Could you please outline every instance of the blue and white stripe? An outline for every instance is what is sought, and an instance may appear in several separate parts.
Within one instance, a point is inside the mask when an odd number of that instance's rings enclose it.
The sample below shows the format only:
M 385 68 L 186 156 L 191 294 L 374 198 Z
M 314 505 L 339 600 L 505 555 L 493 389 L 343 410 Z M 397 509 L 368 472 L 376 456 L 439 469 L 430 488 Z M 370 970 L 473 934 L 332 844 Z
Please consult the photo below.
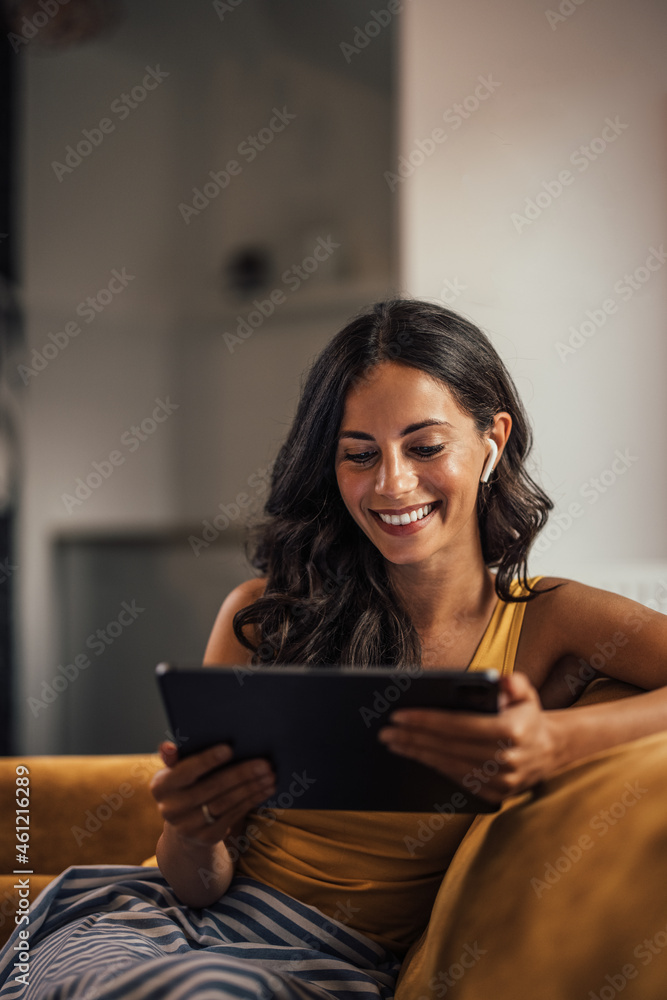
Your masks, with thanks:
M 230 998 L 262 1000 L 391 1000 L 400 964 L 395 955 L 352 928 L 252 878 L 236 875 L 227 893 L 214 906 L 199 910 L 181 904 L 157 868 L 110 866 L 71 867 L 50 883 L 31 907 L 29 931 L 30 968 L 27 986 L 16 980 L 18 927 L 0 954 L 0 1000 L 215 1000 Z

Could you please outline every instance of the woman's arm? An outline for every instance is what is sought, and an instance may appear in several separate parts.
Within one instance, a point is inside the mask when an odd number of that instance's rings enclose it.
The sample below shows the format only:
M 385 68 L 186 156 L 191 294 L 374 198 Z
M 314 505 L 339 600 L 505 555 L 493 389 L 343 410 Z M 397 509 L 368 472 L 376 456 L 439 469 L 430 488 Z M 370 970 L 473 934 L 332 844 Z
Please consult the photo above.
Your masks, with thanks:
M 253 760 L 235 764 L 230 747 L 223 744 L 208 749 L 179 762 L 175 758 L 176 748 L 174 744 L 162 744 L 161 751 L 167 767 L 153 775 L 151 789 L 165 821 L 156 852 L 159 869 L 184 904 L 194 907 L 206 907 L 219 899 L 227 890 L 234 874 L 238 851 L 233 848 L 231 855 L 226 841 L 241 835 L 245 829 L 247 813 L 258 806 L 275 791 L 275 780 L 268 761 Z M 214 821 L 208 819 L 203 807 L 207 808 Z
M 645 689 L 646 693 L 603 704 L 583 706 L 573 713 L 559 708 L 545 713 L 545 721 L 551 729 L 554 748 L 554 768 L 559 768 L 598 751 L 667 729 L 667 616 L 619 595 L 568 580 L 546 580 L 543 585 L 562 584 L 556 590 L 541 595 L 535 602 L 535 614 L 528 617 L 518 653 L 522 666 L 538 658 L 540 647 L 547 650 L 552 666 L 539 690 L 543 704 L 549 705 L 560 700 L 566 705 L 576 700 L 593 677 L 605 676 Z
M 667 729 L 667 686 L 657 690 L 601 704 L 585 706 L 571 710 L 551 710 L 546 712 L 547 723 L 552 727 L 554 746 L 553 770 L 566 766 L 581 758 L 616 745 Z
M 544 586 L 562 582 L 562 588 L 541 595 L 527 609 L 516 663 L 524 669 L 502 679 L 501 711 L 496 717 L 421 709 L 399 710 L 390 717 L 392 725 L 380 731 L 380 737 L 391 750 L 424 762 L 464 785 L 474 779 L 482 784 L 479 794 L 493 802 L 524 790 L 576 760 L 624 742 L 667 729 L 667 617 L 625 598 L 569 581 L 544 580 Z M 647 689 L 645 693 L 622 701 L 583 707 L 573 711 L 543 708 L 539 692 L 548 688 L 552 672 L 558 672 L 559 684 L 570 692 L 569 702 L 575 700 L 592 677 L 600 674 Z
M 219 745 L 179 762 L 175 744 L 163 743 L 159 748 L 166 766 L 153 777 L 151 789 L 165 822 L 156 850 L 159 869 L 184 904 L 194 907 L 206 907 L 219 899 L 228 889 L 234 874 L 238 851 L 232 848 L 231 854 L 226 842 L 236 843 L 246 829 L 248 812 L 259 805 L 275 791 L 275 776 L 267 760 L 253 760 L 234 765 L 230 746 Z M 237 641 L 231 622 L 237 611 L 253 602 L 265 586 L 265 581 L 251 580 L 232 591 L 225 600 L 216 619 L 204 656 L 204 664 L 248 665 L 251 653 Z M 207 821 L 203 805 L 215 819 L 213 823 Z

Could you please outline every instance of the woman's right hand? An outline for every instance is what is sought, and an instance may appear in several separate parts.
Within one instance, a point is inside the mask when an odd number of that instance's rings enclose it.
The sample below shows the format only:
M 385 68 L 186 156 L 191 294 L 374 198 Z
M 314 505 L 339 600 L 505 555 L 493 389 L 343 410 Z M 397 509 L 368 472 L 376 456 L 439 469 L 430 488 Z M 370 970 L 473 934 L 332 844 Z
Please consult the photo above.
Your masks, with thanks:
M 275 791 L 275 775 L 268 760 L 256 759 L 230 764 L 234 754 L 228 744 L 220 744 L 182 760 L 178 760 L 178 750 L 174 743 L 166 741 L 159 745 L 160 754 L 166 766 L 152 777 L 150 788 L 162 816 L 181 840 L 194 846 L 210 846 L 222 841 L 243 822 L 249 811 L 258 806 Z M 209 821 L 207 814 L 214 819 Z

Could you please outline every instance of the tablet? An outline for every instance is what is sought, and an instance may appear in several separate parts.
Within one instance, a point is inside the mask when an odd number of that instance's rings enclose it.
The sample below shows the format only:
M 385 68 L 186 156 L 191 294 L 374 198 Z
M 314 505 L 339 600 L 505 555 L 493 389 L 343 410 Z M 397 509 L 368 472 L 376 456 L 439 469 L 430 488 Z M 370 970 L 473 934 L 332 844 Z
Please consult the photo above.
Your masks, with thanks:
M 276 792 L 263 804 L 268 808 L 409 812 L 471 813 L 495 811 L 500 807 L 477 796 L 487 772 L 478 770 L 465 776 L 461 786 L 424 764 L 390 752 L 376 735 L 388 723 L 391 711 L 399 707 L 424 707 L 489 713 L 497 712 L 498 676 L 496 671 L 475 672 L 423 669 L 407 671 L 378 667 L 373 668 L 276 666 L 268 667 L 233 666 L 182 668 L 163 663 L 155 669 L 170 725 L 182 758 L 224 741 L 232 745 L 235 761 L 258 757 L 270 759 L 276 773 Z

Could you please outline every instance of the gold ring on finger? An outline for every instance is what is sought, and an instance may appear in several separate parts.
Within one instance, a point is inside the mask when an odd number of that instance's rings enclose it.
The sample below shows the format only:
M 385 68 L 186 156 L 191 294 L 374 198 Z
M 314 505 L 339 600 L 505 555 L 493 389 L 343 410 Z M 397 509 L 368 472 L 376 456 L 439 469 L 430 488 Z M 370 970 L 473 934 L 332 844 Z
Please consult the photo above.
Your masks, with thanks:
M 211 813 L 209 808 L 207 804 L 202 804 L 201 807 L 202 812 L 207 823 L 212 824 L 216 822 L 216 818 Z

